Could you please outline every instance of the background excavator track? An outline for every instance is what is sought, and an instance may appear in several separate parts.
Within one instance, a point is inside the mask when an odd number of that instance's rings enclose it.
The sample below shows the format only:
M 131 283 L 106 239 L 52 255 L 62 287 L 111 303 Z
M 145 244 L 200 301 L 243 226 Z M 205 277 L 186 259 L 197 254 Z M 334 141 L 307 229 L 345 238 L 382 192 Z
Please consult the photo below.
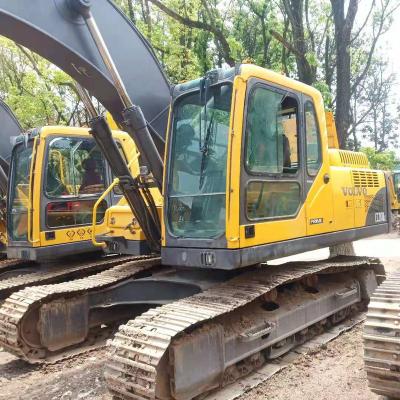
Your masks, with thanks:
M 239 276 L 199 294 L 149 311 L 121 326 L 112 343 L 111 358 L 106 367 L 106 380 L 110 391 L 115 399 L 132 400 L 171 399 L 191 399 L 202 393 L 221 386 L 238 378 L 244 372 L 252 370 L 245 365 L 239 366 L 239 373 L 228 374 L 224 370 L 221 374 L 217 366 L 208 360 L 205 369 L 215 368 L 215 374 L 210 381 L 202 381 L 200 390 L 191 387 L 187 393 L 174 393 L 175 379 L 182 380 L 179 374 L 175 377 L 173 371 L 183 367 L 187 370 L 201 369 L 201 363 L 189 367 L 181 357 L 185 352 L 178 351 L 181 345 L 190 349 L 185 354 L 195 353 L 194 357 L 199 356 L 197 344 L 190 343 L 190 338 L 205 333 L 204 348 L 205 353 L 210 353 L 210 345 L 213 341 L 212 335 L 216 332 L 215 326 L 222 322 L 220 318 L 230 318 L 246 306 L 259 299 L 273 300 L 275 290 L 285 285 L 303 280 L 318 274 L 349 272 L 358 272 L 365 270 L 373 271 L 374 277 L 384 274 L 383 267 L 378 260 L 352 257 L 347 257 L 318 262 L 296 263 L 258 269 Z M 252 358 L 247 355 L 238 361 L 239 365 L 245 359 L 256 368 L 261 364 L 259 357 Z M 342 309 L 337 316 L 332 314 L 333 322 L 347 315 L 348 309 Z M 254 335 L 250 326 L 248 336 Z M 174 362 L 174 357 L 178 357 L 180 362 Z M 268 337 L 268 327 L 264 333 Z
M 394 272 L 377 288 L 372 297 L 368 309 L 367 318 L 364 329 L 364 355 L 365 365 L 369 386 L 372 391 L 380 395 L 387 396 L 394 399 L 400 399 L 400 291 L 400 272 Z
M 93 259 L 83 262 L 76 262 L 64 263 L 61 265 L 47 264 L 49 265 L 39 265 L 25 261 L 19 260 L 4 260 L 7 262 L 0 263 L 0 303 L 14 292 L 22 289 L 28 286 L 34 286 L 60 282 L 66 280 L 81 278 L 93 274 L 97 273 L 122 263 L 134 260 L 136 258 L 132 256 L 119 257 L 121 256 L 110 256 L 95 260 Z M 6 279 L 1 279 L 3 276 Z M 4 267 L 2 270 L 2 264 Z
M 43 322 L 40 309 L 43 305 L 51 302 L 50 307 L 58 300 L 61 307 L 74 307 L 78 299 L 82 299 L 89 290 L 99 290 L 133 277 L 139 273 L 158 265 L 160 261 L 158 257 L 143 256 L 132 258 L 127 263 L 125 258 L 111 268 L 96 274 L 84 278 L 57 284 L 29 287 L 14 293 L 4 301 L 0 308 L 0 345 L 6 350 L 31 363 L 40 362 L 54 362 L 66 357 L 85 351 L 88 347 L 93 349 L 99 337 L 104 344 L 105 334 L 100 332 L 102 326 L 96 326 L 78 339 L 74 336 L 76 346 L 70 346 L 66 349 L 62 344 L 59 348 L 51 350 L 42 345 L 42 339 L 40 327 Z M 74 335 L 77 321 L 62 321 L 67 325 L 66 329 Z M 50 322 L 57 323 L 57 317 Z M 111 331 L 107 330 L 109 336 Z
M 6 259 L 8 258 L 1 259 L 0 257 L 0 277 L 1 279 L 1 275 L 10 271 L 14 271 L 21 267 L 29 267 L 33 265 L 34 265 L 34 263 L 30 261 L 18 259 Z

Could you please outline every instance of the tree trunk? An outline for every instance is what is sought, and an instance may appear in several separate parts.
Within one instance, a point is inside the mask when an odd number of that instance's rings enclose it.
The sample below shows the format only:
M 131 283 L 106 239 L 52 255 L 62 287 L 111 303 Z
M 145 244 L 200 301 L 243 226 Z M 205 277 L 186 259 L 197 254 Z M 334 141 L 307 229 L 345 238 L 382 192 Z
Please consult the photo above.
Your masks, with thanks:
M 136 24 L 135 16 L 132 2 L 134 0 L 128 0 L 128 14 L 131 21 L 135 24 Z
M 358 7 L 358 0 L 349 0 L 348 10 L 346 17 L 344 12 L 345 2 L 342 0 L 331 0 L 332 9 L 334 18 L 336 49 L 336 63 L 337 67 L 336 76 L 336 102 L 335 119 L 340 148 L 346 148 L 349 128 L 351 123 L 350 107 L 351 95 L 351 62 L 349 49 L 351 40 L 351 34 Z
M 311 86 L 315 82 L 316 76 L 316 70 L 311 66 L 306 57 L 308 50 L 307 41 L 306 43 L 303 16 L 303 0 L 284 0 L 283 4 L 292 28 L 293 46 L 295 49 L 294 55 L 295 55 L 299 79 L 301 81 Z

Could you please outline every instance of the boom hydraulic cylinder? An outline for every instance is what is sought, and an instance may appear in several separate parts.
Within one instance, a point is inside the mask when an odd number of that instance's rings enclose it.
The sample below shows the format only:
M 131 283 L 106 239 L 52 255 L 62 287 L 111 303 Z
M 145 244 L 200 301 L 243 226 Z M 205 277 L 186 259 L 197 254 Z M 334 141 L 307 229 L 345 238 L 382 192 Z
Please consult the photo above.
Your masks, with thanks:
M 105 65 L 111 76 L 125 109 L 123 113 L 125 127 L 124 128 L 133 139 L 137 146 L 142 158 L 148 163 L 149 168 L 158 187 L 161 191 L 162 186 L 163 172 L 163 161 L 161 156 L 150 133 L 148 126 L 140 107 L 134 105 L 127 91 L 104 40 L 90 9 L 91 5 L 91 0 L 69 0 L 70 6 L 77 12 L 81 14 L 85 21 L 91 35 L 102 58 Z

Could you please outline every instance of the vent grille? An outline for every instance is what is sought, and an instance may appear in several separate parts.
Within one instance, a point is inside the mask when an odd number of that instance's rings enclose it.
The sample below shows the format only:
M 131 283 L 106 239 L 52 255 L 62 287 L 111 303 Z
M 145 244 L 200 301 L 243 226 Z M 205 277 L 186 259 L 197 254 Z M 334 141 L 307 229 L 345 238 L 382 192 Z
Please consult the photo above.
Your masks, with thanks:
M 342 164 L 346 166 L 353 166 L 364 167 L 368 168 L 369 164 L 367 156 L 363 153 L 349 151 L 343 150 L 339 150 L 339 153 Z
M 372 171 L 354 170 L 356 171 L 352 171 L 353 181 L 354 186 L 357 187 L 369 187 L 376 188 L 380 186 L 379 183 L 379 177 L 377 172 Z

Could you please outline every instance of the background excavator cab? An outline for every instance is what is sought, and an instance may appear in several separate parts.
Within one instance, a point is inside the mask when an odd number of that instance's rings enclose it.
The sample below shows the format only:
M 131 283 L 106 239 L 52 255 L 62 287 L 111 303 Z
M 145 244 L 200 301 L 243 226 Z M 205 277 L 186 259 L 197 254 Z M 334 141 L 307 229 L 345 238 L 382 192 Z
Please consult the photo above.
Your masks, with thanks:
M 17 137 L 10 164 L 7 211 L 7 227 L 8 239 L 7 254 L 9 258 L 19 258 L 38 261 L 56 259 L 64 256 L 97 251 L 103 249 L 92 244 L 92 219 L 93 208 L 98 199 L 112 182 L 114 178 L 104 157 L 87 128 L 56 127 L 44 127 Z M 96 210 L 96 227 L 101 231 L 107 231 L 106 211 L 113 213 L 112 206 L 120 206 L 125 203 L 120 191 L 116 187 L 101 201 Z M 125 158 L 131 157 L 135 150 L 132 140 L 123 132 L 114 131 L 113 136 L 121 152 Z M 133 219 L 130 213 L 126 214 L 125 226 Z M 131 167 L 137 171 L 139 165 L 135 164 Z

